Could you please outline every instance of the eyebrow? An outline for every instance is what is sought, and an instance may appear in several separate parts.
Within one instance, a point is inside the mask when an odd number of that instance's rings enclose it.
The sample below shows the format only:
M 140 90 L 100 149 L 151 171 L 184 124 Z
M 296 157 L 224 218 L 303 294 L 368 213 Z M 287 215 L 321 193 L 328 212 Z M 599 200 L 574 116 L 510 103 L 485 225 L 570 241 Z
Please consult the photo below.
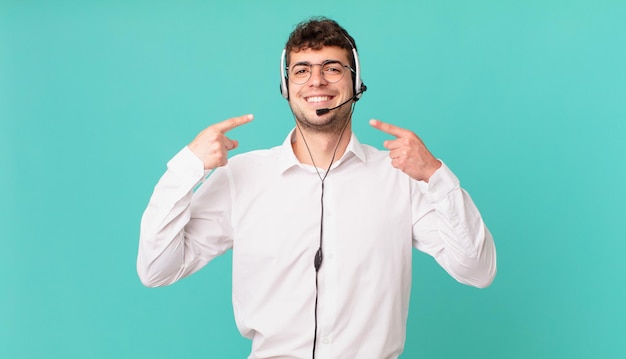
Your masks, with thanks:
M 334 59 L 327 59 L 318 64 L 324 64 L 337 62 L 338 63 L 343 64 L 340 60 Z M 306 65 L 312 65 L 312 63 L 308 61 L 300 61 L 289 66 Z

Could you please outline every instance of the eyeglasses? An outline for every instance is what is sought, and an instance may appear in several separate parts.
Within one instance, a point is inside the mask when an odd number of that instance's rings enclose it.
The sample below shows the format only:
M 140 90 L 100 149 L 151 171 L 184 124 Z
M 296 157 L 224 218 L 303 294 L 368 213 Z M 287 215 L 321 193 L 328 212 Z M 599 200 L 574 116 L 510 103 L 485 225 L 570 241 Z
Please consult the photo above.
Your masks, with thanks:
M 321 65 L 321 73 L 323 78 L 330 83 L 336 83 L 342 79 L 347 71 L 347 70 L 354 72 L 352 68 L 335 60 L 327 60 L 320 64 L 312 64 L 304 62 L 295 64 L 287 68 L 289 79 L 294 83 L 300 85 L 305 84 L 310 79 L 313 66 Z

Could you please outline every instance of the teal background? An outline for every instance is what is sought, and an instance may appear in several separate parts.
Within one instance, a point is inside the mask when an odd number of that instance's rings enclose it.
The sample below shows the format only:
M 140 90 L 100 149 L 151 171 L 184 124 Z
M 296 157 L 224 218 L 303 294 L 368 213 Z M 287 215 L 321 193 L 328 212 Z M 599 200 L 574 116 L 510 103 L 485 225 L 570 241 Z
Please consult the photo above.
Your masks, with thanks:
M 626 232 L 624 228 L 626 191 L 626 2 L 606 0 L 536 1 L 329 1 L 309 2 L 249 1 L 26 1 L 0 1 L 0 358 L 245 358 L 251 344 L 236 331 L 230 299 L 230 253 L 219 258 L 195 275 L 166 288 L 143 288 L 136 275 L 135 264 L 140 218 L 152 190 L 170 158 L 206 126 L 233 116 L 254 112 L 255 121 L 232 132 L 244 151 L 280 144 L 294 123 L 286 103 L 279 94 L 278 63 L 283 44 L 296 23 L 312 15 L 327 15 L 339 21 L 357 40 L 367 92 L 355 108 L 354 128 L 361 140 L 379 147 L 387 136 L 368 127 L 367 120 L 374 117 L 416 131 L 433 152 L 454 170 L 479 207 L 497 242 L 499 272 L 493 285 L 484 291 L 457 284 L 427 256 L 415 252 L 413 289 L 404 358 L 626 358 Z

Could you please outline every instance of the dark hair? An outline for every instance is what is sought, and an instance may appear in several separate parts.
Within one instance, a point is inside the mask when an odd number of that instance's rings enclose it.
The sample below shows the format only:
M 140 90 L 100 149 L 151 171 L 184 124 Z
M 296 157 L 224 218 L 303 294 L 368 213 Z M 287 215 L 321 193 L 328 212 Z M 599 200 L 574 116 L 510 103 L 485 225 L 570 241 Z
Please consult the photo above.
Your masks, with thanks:
M 323 47 L 334 46 L 346 49 L 350 60 L 350 67 L 355 68 L 355 62 L 352 52 L 352 48 L 356 49 L 356 44 L 354 40 L 343 27 L 340 26 L 336 21 L 323 17 L 315 17 L 298 24 L 290 35 L 285 47 L 287 55 L 286 62 L 288 66 L 289 62 L 289 53 L 296 52 L 307 49 L 319 50 Z

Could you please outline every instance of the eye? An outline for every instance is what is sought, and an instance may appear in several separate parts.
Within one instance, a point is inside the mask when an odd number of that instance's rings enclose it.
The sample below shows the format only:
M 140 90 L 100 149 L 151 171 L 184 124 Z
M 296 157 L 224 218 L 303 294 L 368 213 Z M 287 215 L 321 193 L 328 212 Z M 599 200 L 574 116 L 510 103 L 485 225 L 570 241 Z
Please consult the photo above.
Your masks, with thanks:
M 335 62 L 331 62 L 324 64 L 323 69 L 324 73 L 331 74 L 339 74 L 343 72 L 343 67 L 341 63 Z
M 293 75 L 291 76 L 300 77 L 307 76 L 310 72 L 310 66 L 306 65 L 295 65 L 292 69 L 291 74 Z

